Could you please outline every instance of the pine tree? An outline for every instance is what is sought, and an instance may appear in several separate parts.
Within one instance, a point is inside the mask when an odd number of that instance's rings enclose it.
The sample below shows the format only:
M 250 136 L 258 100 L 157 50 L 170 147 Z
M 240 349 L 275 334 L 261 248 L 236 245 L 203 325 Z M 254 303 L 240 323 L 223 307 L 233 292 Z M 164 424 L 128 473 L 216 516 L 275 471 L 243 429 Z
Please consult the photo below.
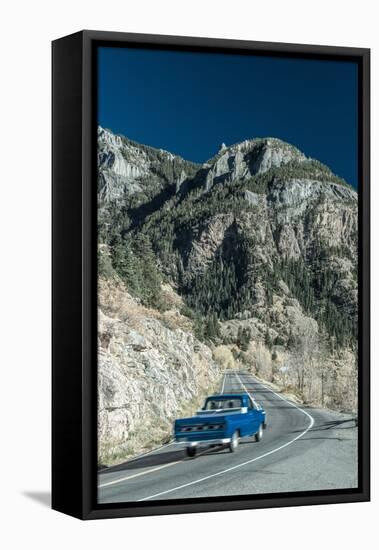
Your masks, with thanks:
M 270 350 L 272 349 L 273 343 L 270 333 L 267 329 L 265 335 L 265 343 L 266 347 Z
M 243 328 L 240 326 L 238 330 L 237 339 L 237 343 L 239 347 L 242 351 L 247 351 L 250 341 L 251 337 L 251 333 L 249 329 L 247 328 Z

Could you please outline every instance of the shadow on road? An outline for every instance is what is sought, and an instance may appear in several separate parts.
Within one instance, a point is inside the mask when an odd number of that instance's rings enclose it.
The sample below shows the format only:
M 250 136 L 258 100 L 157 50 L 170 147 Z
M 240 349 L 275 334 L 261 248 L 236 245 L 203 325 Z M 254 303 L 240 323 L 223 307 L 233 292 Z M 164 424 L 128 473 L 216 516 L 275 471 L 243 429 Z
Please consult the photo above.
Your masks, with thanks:
M 99 470 L 98 474 L 117 472 L 121 472 L 152 467 L 179 461 L 185 459 L 186 455 L 184 449 L 174 450 L 152 454 L 133 459 L 124 463 Z M 229 453 L 228 447 L 219 445 L 220 446 L 208 447 L 200 447 L 199 452 L 199 456 L 222 454 L 225 452 Z M 240 440 L 240 445 L 255 443 L 253 440 Z M 192 460 L 189 457 L 188 460 Z
M 346 429 L 351 429 L 355 427 L 357 427 L 358 422 L 356 417 L 352 417 L 352 418 L 340 420 L 337 420 L 325 422 L 320 425 L 316 425 L 311 431 L 323 430 Z
M 124 463 L 101 470 L 99 473 L 103 473 L 125 471 L 160 465 L 181 460 L 185 457 L 184 451 L 181 449 L 179 450 L 175 450 L 163 452 L 152 454 L 138 458 L 132 459 Z
M 351 418 L 324 422 L 320 424 L 317 424 L 309 430 L 309 433 L 314 432 L 332 430 L 350 430 L 357 427 L 358 424 L 356 416 Z M 294 433 L 302 431 L 303 430 L 296 430 Z

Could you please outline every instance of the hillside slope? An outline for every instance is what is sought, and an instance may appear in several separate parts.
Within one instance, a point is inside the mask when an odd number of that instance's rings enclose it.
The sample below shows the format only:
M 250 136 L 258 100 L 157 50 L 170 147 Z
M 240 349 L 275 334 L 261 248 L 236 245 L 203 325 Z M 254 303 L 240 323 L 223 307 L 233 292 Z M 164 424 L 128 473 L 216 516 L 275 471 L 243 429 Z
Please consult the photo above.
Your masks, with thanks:
M 98 361 L 98 422 L 99 464 L 108 465 L 156 446 L 170 438 L 174 417 L 188 411 L 188 407 L 200 408 L 202 395 L 214 389 L 222 377 L 219 365 L 212 359 L 212 351 L 192 335 L 190 321 L 180 314 L 181 300 L 167 284 L 164 288 L 167 308 L 164 313 L 145 307 L 131 296 L 121 281 L 99 279 Z

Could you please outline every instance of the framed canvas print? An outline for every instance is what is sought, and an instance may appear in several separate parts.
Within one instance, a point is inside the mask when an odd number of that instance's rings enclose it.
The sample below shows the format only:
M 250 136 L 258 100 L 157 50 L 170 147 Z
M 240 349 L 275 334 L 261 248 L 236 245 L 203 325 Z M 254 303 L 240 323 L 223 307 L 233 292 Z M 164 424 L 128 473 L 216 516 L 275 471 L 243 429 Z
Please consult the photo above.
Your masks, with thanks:
M 363 49 L 85 31 L 53 41 L 53 508 L 83 519 L 360 501 L 369 500 L 369 397 L 369 50 Z

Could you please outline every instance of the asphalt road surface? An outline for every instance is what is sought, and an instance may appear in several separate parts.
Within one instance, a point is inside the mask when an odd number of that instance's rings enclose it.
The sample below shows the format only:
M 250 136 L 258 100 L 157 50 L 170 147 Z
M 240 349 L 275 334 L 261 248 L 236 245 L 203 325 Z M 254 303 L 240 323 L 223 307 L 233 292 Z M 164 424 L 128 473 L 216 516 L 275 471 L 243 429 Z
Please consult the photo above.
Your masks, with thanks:
M 173 443 L 169 443 L 158 449 L 114 467 L 100 471 L 98 477 L 98 503 L 109 503 L 233 495 L 241 495 L 328 489 L 353 488 L 357 486 L 357 430 L 355 417 L 326 410 L 296 405 L 246 373 L 231 371 L 224 374 L 220 390 L 224 393 L 240 391 L 248 391 L 267 412 L 267 427 L 260 442 L 255 442 L 254 437 L 240 439 L 240 445 L 235 453 L 230 453 L 227 448 L 199 448 L 196 458 L 187 458 L 184 450 Z

